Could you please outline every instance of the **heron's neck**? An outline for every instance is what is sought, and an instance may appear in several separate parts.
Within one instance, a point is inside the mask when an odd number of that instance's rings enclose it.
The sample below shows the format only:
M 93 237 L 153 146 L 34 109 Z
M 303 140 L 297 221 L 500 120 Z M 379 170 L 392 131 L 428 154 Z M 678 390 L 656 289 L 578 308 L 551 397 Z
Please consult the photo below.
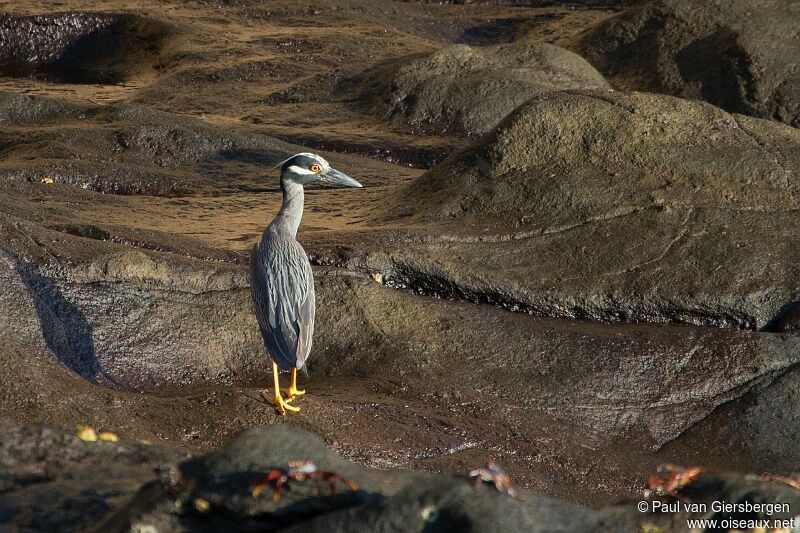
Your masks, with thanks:
M 302 185 L 290 180 L 282 181 L 281 186 L 283 193 L 283 199 L 281 208 L 278 214 L 270 225 L 283 233 L 288 233 L 295 238 L 302 218 L 304 203 L 304 189 Z

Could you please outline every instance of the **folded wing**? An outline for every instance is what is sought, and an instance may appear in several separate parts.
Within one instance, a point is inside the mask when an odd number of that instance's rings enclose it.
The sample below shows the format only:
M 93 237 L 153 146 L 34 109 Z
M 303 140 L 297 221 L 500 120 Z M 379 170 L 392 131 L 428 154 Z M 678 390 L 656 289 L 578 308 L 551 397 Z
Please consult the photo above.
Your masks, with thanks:
M 267 351 L 280 368 L 303 368 L 311 349 L 314 325 L 315 301 L 313 275 L 309 261 L 303 249 L 296 241 L 282 238 L 266 232 L 261 242 L 252 249 L 250 263 L 251 289 L 256 316 Z

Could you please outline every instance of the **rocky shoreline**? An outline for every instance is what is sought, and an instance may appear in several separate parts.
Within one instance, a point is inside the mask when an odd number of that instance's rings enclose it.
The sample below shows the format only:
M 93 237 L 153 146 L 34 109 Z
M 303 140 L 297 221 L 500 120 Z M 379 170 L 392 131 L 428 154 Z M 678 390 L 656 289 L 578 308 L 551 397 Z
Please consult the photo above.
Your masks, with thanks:
M 800 152 L 793 56 L 798 36 L 782 29 L 799 21 L 796 9 L 771 2 L 736 2 L 730 14 L 720 2 L 490 2 L 438 4 L 384 0 L 316 1 L 305 7 L 288 2 L 148 3 L 136 11 L 115 0 L 103 4 L 69 0 L 58 13 L 36 0 L 0 15 L 0 191 L 0 521 L 20 530 L 181 531 L 210 530 L 685 531 L 688 518 L 741 519 L 741 513 L 653 512 L 653 502 L 784 502 L 797 517 L 800 420 L 798 203 Z M 246 257 L 281 200 L 273 164 L 299 151 L 316 151 L 367 186 L 362 190 L 308 190 L 300 239 L 314 264 L 318 325 L 301 412 L 282 421 L 260 397 L 270 371 L 250 304 Z M 357 482 L 359 491 L 317 495 L 313 480 L 291 482 L 280 502 L 249 495 L 254 477 L 300 459 Z M 524 501 L 468 479 L 491 458 L 504 467 Z M 118 434 L 118 442 L 84 442 L 73 429 L 86 424 Z M 698 471 L 676 468 L 645 498 L 649 478 L 664 464 L 703 467 Z M 180 473 L 173 487 L 152 471 Z

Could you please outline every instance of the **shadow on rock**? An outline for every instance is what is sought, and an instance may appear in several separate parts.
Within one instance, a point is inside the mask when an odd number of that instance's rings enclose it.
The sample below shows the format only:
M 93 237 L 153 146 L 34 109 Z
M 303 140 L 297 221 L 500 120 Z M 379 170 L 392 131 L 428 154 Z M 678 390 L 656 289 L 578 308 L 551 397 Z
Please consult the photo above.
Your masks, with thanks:
M 32 298 L 44 340 L 60 362 L 87 380 L 94 383 L 102 372 L 101 366 L 96 356 L 92 327 L 83 312 L 73 303 L 68 300 L 57 286 L 39 272 L 37 267 L 20 259 L 13 254 L 7 252 L 12 259 L 26 289 Z
M 616 85 L 641 91 L 661 92 L 684 98 L 702 99 L 727 111 L 776 120 L 795 127 L 800 126 L 800 82 L 796 74 L 798 67 L 798 35 L 794 30 L 800 20 L 800 11 L 796 2 L 748 1 L 720 1 L 658 0 L 635 5 L 588 32 L 581 46 L 583 55 Z

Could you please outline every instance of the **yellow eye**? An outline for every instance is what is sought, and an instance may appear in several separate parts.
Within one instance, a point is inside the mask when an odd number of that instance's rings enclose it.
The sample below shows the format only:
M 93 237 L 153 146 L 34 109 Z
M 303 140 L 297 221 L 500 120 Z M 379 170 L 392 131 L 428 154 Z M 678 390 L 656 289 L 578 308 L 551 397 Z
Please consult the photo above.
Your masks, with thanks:
M 312 172 L 318 172 L 321 170 L 320 166 L 316 164 L 312 164 L 309 168 Z

